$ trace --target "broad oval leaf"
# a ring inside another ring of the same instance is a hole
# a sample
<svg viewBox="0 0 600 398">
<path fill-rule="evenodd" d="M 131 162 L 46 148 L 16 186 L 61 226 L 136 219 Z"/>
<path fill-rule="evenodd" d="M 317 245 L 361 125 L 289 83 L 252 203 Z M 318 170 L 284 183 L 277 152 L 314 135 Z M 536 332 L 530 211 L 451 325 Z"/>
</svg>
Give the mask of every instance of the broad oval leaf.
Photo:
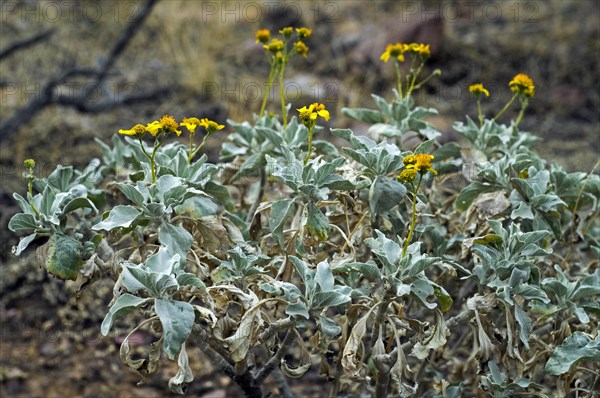
<svg viewBox="0 0 600 398">
<path fill-rule="evenodd" d="M 135 308 L 153 299 L 149 298 L 141 298 L 128 293 L 126 293 L 118 297 L 106 315 L 101 326 L 101 331 L 102 335 L 106 336 L 110 330 L 115 320 L 123 317 L 129 313 Z"/>
<path fill-rule="evenodd" d="M 189 303 L 181 301 L 176 301 L 168 299 L 155 299 L 155 310 L 160 319 L 163 331 L 163 350 L 170 359 L 174 359 L 175 355 L 181 350 L 183 344 L 187 339 L 191 332 L 195 320 L 195 316 L 193 306 Z"/>
</svg>

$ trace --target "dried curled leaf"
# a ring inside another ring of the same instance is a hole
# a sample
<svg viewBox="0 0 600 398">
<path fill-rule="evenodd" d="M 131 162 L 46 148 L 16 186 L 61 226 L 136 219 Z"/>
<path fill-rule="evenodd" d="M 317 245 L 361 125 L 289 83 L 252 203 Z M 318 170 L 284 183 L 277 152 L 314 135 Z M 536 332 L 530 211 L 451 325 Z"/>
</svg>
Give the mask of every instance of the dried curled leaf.
<svg viewBox="0 0 600 398">
<path fill-rule="evenodd" d="M 364 351 L 364 347 L 362 340 L 366 333 L 366 326 L 372 309 L 357 321 L 352 330 L 344 348 L 341 362 L 345 372 L 350 378 L 359 378 L 360 374 L 361 366 L 360 367 L 361 359 L 358 358 Z"/>
<path fill-rule="evenodd" d="M 294 327 L 293 331 L 296 335 L 301 352 L 300 359 L 300 364 L 295 367 L 290 367 L 285 360 L 282 360 L 280 367 L 281 371 L 287 376 L 293 378 L 298 378 L 304 375 L 308 371 L 311 366 L 310 356 L 308 351 L 305 346 L 302 337 Z"/>
<path fill-rule="evenodd" d="M 417 342 L 414 346 L 411 355 L 424 360 L 429 354 L 430 350 L 439 348 L 444 346 L 447 340 L 446 337 L 450 333 L 446 325 L 442 312 L 437 308 L 435 309 L 436 317 L 436 321 L 432 331 L 430 328 L 429 335 L 421 342 Z"/>
</svg>

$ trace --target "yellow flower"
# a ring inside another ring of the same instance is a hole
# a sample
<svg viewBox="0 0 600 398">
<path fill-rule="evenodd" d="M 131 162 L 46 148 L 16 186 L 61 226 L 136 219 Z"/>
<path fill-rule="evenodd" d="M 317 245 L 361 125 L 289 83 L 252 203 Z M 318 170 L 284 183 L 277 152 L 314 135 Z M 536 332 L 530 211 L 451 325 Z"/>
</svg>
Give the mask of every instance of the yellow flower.
<svg viewBox="0 0 600 398">
<path fill-rule="evenodd" d="M 139 137 L 143 136 L 146 132 L 147 131 L 146 127 L 141 124 L 136 124 L 135 126 L 128 130 L 121 129 L 117 132 L 120 134 Z"/>
<path fill-rule="evenodd" d="M 403 51 L 407 51 L 415 55 L 419 55 L 424 60 L 430 57 L 431 53 L 430 50 L 430 46 L 429 44 L 417 43 L 410 43 L 412 44 L 405 45 L 405 50 Z"/>
<path fill-rule="evenodd" d="M 270 43 L 263 46 L 265 49 L 273 53 L 277 53 L 284 49 L 284 42 L 279 39 L 273 39 Z"/>
<path fill-rule="evenodd" d="M 469 91 L 473 94 L 477 96 L 479 96 L 482 94 L 489 97 L 489 92 L 481 83 L 477 83 L 469 86 Z"/>
<path fill-rule="evenodd" d="M 309 38 L 312 34 L 312 30 L 306 27 L 302 27 L 300 28 L 296 28 L 296 31 L 298 35 L 299 39 L 301 39 L 301 40 Z"/>
<path fill-rule="evenodd" d="M 330 114 L 325 108 L 325 104 L 313 103 L 308 108 L 305 106 L 297 110 L 299 113 L 299 117 L 302 123 L 308 128 L 313 127 L 315 123 L 318 116 L 323 117 L 327 122 L 330 118 Z"/>
<path fill-rule="evenodd" d="M 204 118 L 200 120 L 199 125 L 205 128 L 209 134 L 211 134 L 224 128 L 226 126 L 222 125 L 221 125 L 214 121 L 210 120 L 208 118 Z"/>
<path fill-rule="evenodd" d="M 151 133 L 154 137 L 161 132 L 167 133 L 175 133 L 179 136 L 182 132 L 176 129 L 180 126 L 179 125 L 172 116 L 168 115 L 164 115 L 159 121 L 154 121 L 146 125 L 145 130 Z"/>
<path fill-rule="evenodd" d="M 515 93 L 522 94 L 528 97 L 532 97 L 535 91 L 535 87 L 534 82 L 528 75 L 520 73 L 513 77 L 513 79 L 509 82 L 509 86 L 511 90 Z"/>
<path fill-rule="evenodd" d="M 399 174 L 397 178 L 403 182 L 407 182 L 406 183 L 414 181 L 414 180 L 416 176 L 416 170 L 406 168 Z"/>
<path fill-rule="evenodd" d="M 417 154 L 415 155 L 409 155 L 404 158 L 402 162 L 406 165 L 406 169 L 411 170 L 424 174 L 429 171 L 436 175 L 437 175 L 437 171 L 432 168 L 431 162 L 434 158 L 434 155 L 424 154 Z"/>
<path fill-rule="evenodd" d="M 304 42 L 300 41 L 298 41 L 294 43 L 294 47 L 297 53 L 301 55 L 305 58 L 307 57 L 307 53 L 309 49 Z"/>
<path fill-rule="evenodd" d="M 35 168 L 35 160 L 33 159 L 26 159 L 25 158 L 24 163 L 25 168 L 31 170 Z"/>
<path fill-rule="evenodd" d="M 195 133 L 195 129 L 199 126 L 201 122 L 198 118 L 193 117 L 191 118 L 184 118 L 180 125 L 182 125 L 188 129 L 192 135 Z"/>
<path fill-rule="evenodd" d="M 256 32 L 256 43 L 261 43 L 266 44 L 270 39 L 270 31 L 267 29 L 261 29 Z"/>
<path fill-rule="evenodd" d="M 407 47 L 405 44 L 398 43 L 394 44 L 388 44 L 384 53 L 380 57 L 380 59 L 387 63 L 390 58 L 391 57 L 396 59 L 400 62 L 404 62 L 404 53 Z"/>
<path fill-rule="evenodd" d="M 286 39 L 291 37 L 291 36 L 293 32 L 293 28 L 291 27 L 286 27 L 280 30 L 279 29 L 279 33 L 283 35 Z"/>
</svg>

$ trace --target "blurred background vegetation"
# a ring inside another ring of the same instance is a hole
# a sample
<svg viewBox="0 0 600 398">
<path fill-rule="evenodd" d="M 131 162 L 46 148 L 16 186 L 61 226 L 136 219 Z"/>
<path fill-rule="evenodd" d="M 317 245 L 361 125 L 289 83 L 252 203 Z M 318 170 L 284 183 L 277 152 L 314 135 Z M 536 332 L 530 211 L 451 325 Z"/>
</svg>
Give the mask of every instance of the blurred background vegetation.
<svg viewBox="0 0 600 398">
<path fill-rule="evenodd" d="M 425 70 L 442 69 L 442 76 L 433 79 L 416 94 L 418 104 L 437 108 L 441 112 L 432 122 L 443 134 L 442 141 L 453 140 L 452 122 L 476 115 L 475 102 L 466 87 L 481 81 L 492 93 L 482 104 L 488 117 L 498 112 L 511 95 L 506 84 L 520 71 L 534 78 L 537 91 L 520 126 L 542 138 L 536 149 L 548 160 L 554 160 L 571 170 L 591 171 L 600 154 L 600 3 L 594 0 L 544 1 L 240 1 L 165 0 L 154 3 L 145 19 L 124 32 L 146 5 L 147 1 L 12 1 L 0 2 L 0 128 L 18 112 L 26 114 L 16 126 L 0 131 L 0 263 L 0 315 L 4 325 L 19 325 L 30 331 L 61 330 L 70 319 L 75 330 L 90 330 L 79 346 L 57 339 L 51 348 L 38 337 L 24 338 L 21 332 L 2 333 L 0 367 L 1 390 L 8 395 L 35 394 L 29 377 L 47 378 L 38 388 L 65 388 L 47 370 L 76 355 L 100 355 L 111 364 L 74 390 L 74 396 L 99 396 L 87 391 L 106 391 L 113 396 L 115 385 L 89 389 L 91 381 L 119 380 L 131 388 L 132 394 L 162 397 L 169 375 L 156 375 L 156 395 L 149 389 L 142 394 L 124 374 L 113 346 L 105 347 L 95 337 L 110 291 L 87 292 L 77 301 L 66 286 L 47 279 L 32 257 L 16 260 L 9 250 L 18 240 L 7 231 L 7 221 L 16 211 L 11 192 L 24 192 L 26 184 L 22 176 L 22 161 L 32 156 L 38 163 L 38 174 L 47 175 L 57 164 L 83 166 L 101 154 L 94 138 L 106 141 L 120 129 L 157 119 L 162 115 L 208 117 L 224 124 L 228 118 L 238 121 L 250 119 L 259 110 L 269 70 L 262 47 L 255 43 L 254 32 L 264 27 L 274 31 L 285 26 L 308 26 L 315 32 L 308 42 L 308 58 L 295 57 L 286 73 L 286 92 L 293 109 L 318 100 L 332 110 L 330 125 L 364 131 L 364 127 L 341 116 L 341 107 L 372 106 L 371 92 L 390 98 L 394 80 L 392 66 L 378 60 L 388 42 L 430 42 L 433 52 Z M 212 161 L 218 161 L 218 148 L 225 137 L 226 131 L 210 139 L 208 151 Z M 26 106 L 37 100 L 48 100 L 40 112 L 23 112 Z M 127 45 L 113 58 L 111 54 L 121 37 Z M 82 72 L 52 85 L 67 70 Z M 98 85 L 96 71 L 107 65 L 113 61 Z M 507 123 L 518 111 L 517 105 L 502 120 Z M 212 388 L 197 383 L 197 395 Z M 23 358 L 37 358 L 25 366 Z M 12 51 L 5 51 L 20 43 L 26 43 Z M 267 109 L 278 112 L 276 102 Z"/>
</svg>

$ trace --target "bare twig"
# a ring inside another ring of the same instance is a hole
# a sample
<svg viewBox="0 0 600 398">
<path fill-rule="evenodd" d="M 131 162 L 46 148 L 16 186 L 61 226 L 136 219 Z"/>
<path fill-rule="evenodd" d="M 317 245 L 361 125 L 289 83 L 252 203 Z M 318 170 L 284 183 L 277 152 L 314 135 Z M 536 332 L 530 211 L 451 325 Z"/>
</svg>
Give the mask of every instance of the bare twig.
<svg viewBox="0 0 600 398">
<path fill-rule="evenodd" d="M 10 45 L 0 51 L 0 60 L 1 60 L 9 56 L 13 53 L 20 50 L 31 46 L 47 39 L 54 33 L 54 30 L 46 30 L 25 39 L 19 40 L 10 44 Z"/>
<path fill-rule="evenodd" d="M 121 55 L 147 17 L 158 0 L 147 0 L 139 12 L 121 34 L 99 69 L 85 69 L 74 67 L 62 73 L 45 84 L 40 91 L 29 103 L 15 111 L 12 116 L 3 121 L 0 125 L 0 140 L 14 134 L 24 124 L 49 105 L 55 104 L 74 107 L 80 111 L 92 113 L 105 111 L 135 102 L 149 100 L 155 95 L 156 91 L 94 104 L 89 100 L 91 91 L 103 85 L 110 69 Z M 77 96 L 67 96 L 55 95 L 56 87 L 66 83 L 71 78 L 80 76 L 93 77 L 93 81 L 86 85 L 86 91 Z"/>
</svg>

